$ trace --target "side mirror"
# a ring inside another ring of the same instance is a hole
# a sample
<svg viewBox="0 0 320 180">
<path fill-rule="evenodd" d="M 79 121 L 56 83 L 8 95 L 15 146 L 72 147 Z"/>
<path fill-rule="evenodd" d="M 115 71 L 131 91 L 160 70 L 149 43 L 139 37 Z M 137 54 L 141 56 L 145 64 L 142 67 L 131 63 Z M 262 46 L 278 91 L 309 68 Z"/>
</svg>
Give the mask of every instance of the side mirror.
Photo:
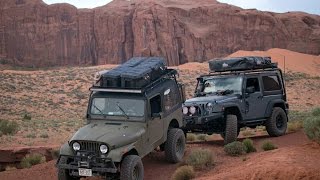
<svg viewBox="0 0 320 180">
<path fill-rule="evenodd" d="M 246 93 L 251 94 L 255 92 L 255 88 L 252 86 L 246 88 Z"/>
<path fill-rule="evenodd" d="M 152 116 L 152 118 L 160 118 L 161 120 L 161 113 L 153 113 Z"/>
</svg>

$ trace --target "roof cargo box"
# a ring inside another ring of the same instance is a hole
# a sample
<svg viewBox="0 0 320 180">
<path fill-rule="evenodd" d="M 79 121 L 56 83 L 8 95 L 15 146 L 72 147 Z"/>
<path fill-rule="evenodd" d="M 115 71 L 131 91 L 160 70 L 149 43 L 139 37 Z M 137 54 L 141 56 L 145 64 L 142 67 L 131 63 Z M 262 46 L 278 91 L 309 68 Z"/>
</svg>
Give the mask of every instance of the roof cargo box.
<svg viewBox="0 0 320 180">
<path fill-rule="evenodd" d="M 269 57 L 247 56 L 249 57 L 239 57 L 224 59 L 214 59 L 210 61 L 209 62 L 209 67 L 211 72 L 215 72 L 234 71 L 255 70 L 256 69 L 277 68 L 277 64 L 272 62 L 270 57 Z"/>
<path fill-rule="evenodd" d="M 121 85 L 121 71 L 116 69 L 112 69 L 114 70 L 111 70 L 103 74 L 102 75 L 100 82 L 100 86 L 105 87 L 114 87 L 112 88 L 120 87 Z"/>
</svg>

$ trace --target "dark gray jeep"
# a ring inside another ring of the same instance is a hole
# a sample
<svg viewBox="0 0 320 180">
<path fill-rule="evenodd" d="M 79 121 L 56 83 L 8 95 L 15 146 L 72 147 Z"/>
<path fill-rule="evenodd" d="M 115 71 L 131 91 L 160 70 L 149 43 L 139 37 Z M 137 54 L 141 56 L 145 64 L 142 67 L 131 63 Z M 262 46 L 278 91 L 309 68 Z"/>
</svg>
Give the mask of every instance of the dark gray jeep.
<svg viewBox="0 0 320 180">
<path fill-rule="evenodd" d="M 220 134 L 224 139 L 225 144 L 236 141 L 240 131 L 240 128 L 245 127 L 255 128 L 257 126 L 262 125 L 266 126 L 267 131 L 270 136 L 280 136 L 285 134 L 288 120 L 287 116 L 289 107 L 287 101 L 286 92 L 282 72 L 277 66 L 277 64 L 272 63 L 270 58 L 256 57 L 243 57 L 239 58 L 235 58 L 219 60 L 216 59 L 209 62 L 211 73 L 207 75 L 203 75 L 197 78 L 198 82 L 195 92 L 194 98 L 187 100 L 183 106 L 184 121 L 185 125 L 184 132 L 190 132 L 211 134 L 216 133 Z"/>
</svg>

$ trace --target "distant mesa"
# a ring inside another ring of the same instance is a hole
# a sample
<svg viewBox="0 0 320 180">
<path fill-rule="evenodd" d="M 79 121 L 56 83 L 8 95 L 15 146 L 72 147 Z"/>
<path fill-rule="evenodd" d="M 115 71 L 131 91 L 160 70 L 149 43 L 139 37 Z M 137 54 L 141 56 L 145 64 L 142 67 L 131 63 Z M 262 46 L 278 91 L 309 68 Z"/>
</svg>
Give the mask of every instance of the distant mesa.
<svg viewBox="0 0 320 180">
<path fill-rule="evenodd" d="M 104 6 L 92 9 L 79 9 L 67 4 L 46 5 L 42 0 L 0 0 L 0 12 L 1 16 L 0 27 L 0 56 L 12 64 L 27 67 L 45 67 L 49 66 L 118 64 L 134 56 L 146 55 L 166 57 L 169 65 L 177 65 L 189 62 L 202 62 L 217 57 L 222 57 L 240 50 L 267 50 L 271 48 L 282 48 L 304 53 L 320 55 L 320 16 L 298 12 L 281 14 L 254 10 L 246 10 L 212 0 L 201 0 L 197 1 L 189 0 L 182 1 L 178 0 L 116 0 Z"/>
</svg>

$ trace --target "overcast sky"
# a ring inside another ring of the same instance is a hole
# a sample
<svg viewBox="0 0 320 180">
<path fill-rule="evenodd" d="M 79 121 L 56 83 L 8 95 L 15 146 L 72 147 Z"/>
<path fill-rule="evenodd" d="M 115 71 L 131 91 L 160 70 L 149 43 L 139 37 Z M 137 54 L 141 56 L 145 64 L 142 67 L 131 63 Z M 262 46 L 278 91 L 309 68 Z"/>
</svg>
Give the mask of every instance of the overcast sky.
<svg viewBox="0 0 320 180">
<path fill-rule="evenodd" d="M 218 0 L 218 1 L 231 4 L 242 7 L 243 8 L 249 9 L 254 8 L 261 10 L 268 11 L 280 12 L 297 11 L 302 11 L 314 14 L 319 14 L 320 16 L 320 0 Z M 110 2 L 112 0 L 42 0 L 48 4 L 66 2 L 72 4 L 77 7 L 80 8 L 93 8 L 95 7 L 104 5 Z"/>
</svg>

